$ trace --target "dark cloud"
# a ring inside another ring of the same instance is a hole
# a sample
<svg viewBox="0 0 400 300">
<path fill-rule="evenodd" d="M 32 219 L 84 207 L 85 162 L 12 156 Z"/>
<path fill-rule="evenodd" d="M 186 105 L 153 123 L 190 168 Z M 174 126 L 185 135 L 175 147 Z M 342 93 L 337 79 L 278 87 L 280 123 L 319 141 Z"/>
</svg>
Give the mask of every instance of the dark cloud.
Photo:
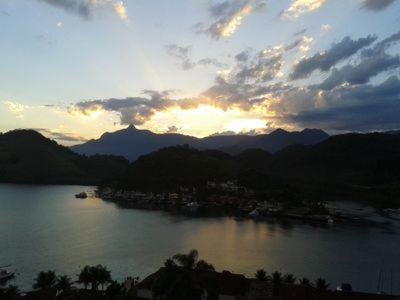
<svg viewBox="0 0 400 300">
<path fill-rule="evenodd" d="M 34 128 L 32 129 L 39 132 L 48 138 L 63 142 L 74 143 L 85 142 L 88 140 L 85 138 L 81 137 L 74 134 L 70 133 L 55 131 L 43 128 Z"/>
<path fill-rule="evenodd" d="M 330 90 L 343 83 L 347 83 L 352 85 L 356 84 L 360 84 L 367 83 L 373 77 L 385 71 L 391 70 L 400 67 L 400 59 L 399 55 L 393 56 L 383 53 L 378 55 L 369 57 L 362 60 L 359 64 L 355 65 L 346 65 L 340 69 L 333 69 L 329 77 L 320 84 L 319 83 L 318 88 L 325 90 Z"/>
<path fill-rule="evenodd" d="M 291 122 L 299 125 L 303 127 L 315 127 L 323 129 L 346 131 L 358 130 L 362 131 L 383 130 L 400 127 L 400 81 L 398 77 L 390 77 L 378 86 L 368 85 L 348 86 L 342 87 L 316 95 L 314 97 L 323 99 L 324 104 L 320 107 L 313 107 L 307 110 L 300 111 L 283 117 L 286 122 Z"/>
<path fill-rule="evenodd" d="M 235 54 L 235 59 L 239 62 L 246 62 L 249 58 L 250 54 L 249 50 L 246 50 L 241 52 L 236 55 Z"/>
<path fill-rule="evenodd" d="M 83 0 L 36 0 L 38 1 L 46 3 L 55 7 L 57 7 L 66 11 L 69 12 L 77 14 L 86 19 L 90 17 L 91 11 L 91 6 L 89 1 Z"/>
<path fill-rule="evenodd" d="M 75 14 L 81 17 L 86 20 L 90 18 L 95 9 L 102 8 L 106 8 L 113 11 L 119 18 L 123 20 L 127 20 L 128 18 L 127 11 L 124 2 L 117 0 L 35 0 L 44 3 L 63 10 L 69 13 Z"/>
<path fill-rule="evenodd" d="M 378 11 L 382 10 L 386 8 L 395 2 L 395 0 L 363 0 L 361 6 L 362 8 L 374 11 Z"/>
<path fill-rule="evenodd" d="M 74 104 L 68 107 L 68 112 L 71 114 L 81 114 L 89 116 L 93 113 L 100 111 L 104 111 L 115 112 L 119 114 L 121 124 L 126 124 L 142 125 L 152 117 L 156 113 L 172 108 L 190 109 L 198 107 L 201 104 L 208 104 L 207 99 L 195 98 L 188 98 L 176 100 L 171 98 L 171 91 L 164 91 L 160 92 L 151 90 L 145 90 L 144 93 L 150 97 L 131 97 L 120 99 L 115 98 L 95 100 L 83 101 Z"/>
<path fill-rule="evenodd" d="M 302 35 L 307 32 L 307 28 L 303 28 L 305 29 L 302 29 L 298 31 L 297 30 L 294 34 L 293 32 L 293 36 L 298 36 Z"/>
<path fill-rule="evenodd" d="M 373 77 L 383 72 L 392 70 L 400 67 L 400 56 L 387 54 L 386 51 L 392 45 L 400 41 L 400 32 L 398 32 L 385 39 L 384 39 L 371 48 L 365 49 L 361 52 L 360 61 L 357 65 L 348 64 L 339 69 L 334 68 L 328 78 L 324 80 L 321 84 L 317 85 L 318 88 L 325 90 L 330 90 L 343 83 L 354 84 L 361 84 L 366 83 Z"/>
<path fill-rule="evenodd" d="M 167 128 L 166 134 L 167 133 L 175 133 L 179 132 L 180 128 L 174 125 L 170 126 Z"/>
<path fill-rule="evenodd" d="M 368 36 L 357 40 L 353 40 L 349 37 L 345 37 L 343 40 L 338 43 L 332 45 L 330 49 L 324 52 L 318 53 L 311 57 L 300 60 L 294 67 L 293 71 L 289 76 L 291 80 L 294 80 L 308 77 L 313 71 L 317 70 L 324 71 L 328 71 L 335 65 L 339 62 L 353 55 L 363 48 L 373 43 L 378 37 L 370 35 Z"/>
<path fill-rule="evenodd" d="M 302 43 L 303 39 L 301 38 L 295 40 L 284 48 L 286 49 L 284 50 L 289 51 L 297 47 Z"/>
</svg>

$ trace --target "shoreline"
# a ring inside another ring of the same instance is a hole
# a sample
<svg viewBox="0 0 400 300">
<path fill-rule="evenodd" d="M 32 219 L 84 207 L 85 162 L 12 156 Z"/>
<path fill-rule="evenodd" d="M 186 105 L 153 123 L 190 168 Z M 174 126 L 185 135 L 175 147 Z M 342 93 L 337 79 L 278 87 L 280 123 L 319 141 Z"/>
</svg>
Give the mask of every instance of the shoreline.
<svg viewBox="0 0 400 300">
<path fill-rule="evenodd" d="M 161 211 L 176 215 L 192 218 L 211 217 L 209 218 L 228 217 L 240 221 L 252 220 L 258 222 L 275 222 L 291 224 L 303 224 L 313 226 L 329 228 L 336 225 L 359 226 L 364 226 L 374 228 L 388 228 L 392 223 L 392 221 L 400 221 L 400 218 L 393 217 L 383 211 L 378 210 L 374 208 L 376 214 L 388 220 L 386 221 L 377 221 L 366 218 L 353 215 L 348 211 L 344 216 L 340 213 L 311 214 L 313 213 L 305 214 L 293 213 L 292 210 L 304 211 L 305 207 L 300 207 L 276 211 L 264 211 L 255 209 L 243 211 L 238 208 L 220 208 L 210 207 L 205 204 L 189 202 L 187 205 L 175 205 L 170 203 L 160 202 L 143 201 L 143 199 L 133 198 L 128 198 L 106 195 L 97 189 L 95 192 L 96 197 L 104 201 L 114 203 L 122 208 L 131 209 L 135 209 L 153 211 Z"/>
</svg>

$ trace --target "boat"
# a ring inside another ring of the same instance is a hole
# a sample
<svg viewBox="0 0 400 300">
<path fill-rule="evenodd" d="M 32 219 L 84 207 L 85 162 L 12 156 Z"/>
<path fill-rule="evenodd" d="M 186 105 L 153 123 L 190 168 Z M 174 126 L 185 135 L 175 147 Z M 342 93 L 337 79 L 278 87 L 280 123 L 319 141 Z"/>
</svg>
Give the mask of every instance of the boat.
<svg viewBox="0 0 400 300">
<path fill-rule="evenodd" d="M 196 202 L 191 202 L 186 205 L 186 209 L 190 212 L 197 212 L 198 208 L 199 210 L 200 205 Z"/>
<path fill-rule="evenodd" d="M 249 217 L 254 218 L 255 218 L 259 216 L 259 213 L 257 209 L 255 209 L 249 213 Z"/>
<path fill-rule="evenodd" d="M 0 267 L 0 283 L 5 283 L 13 278 L 15 274 L 14 272 L 9 272 L 6 268 L 10 266 L 2 266 L 4 267 Z"/>
<path fill-rule="evenodd" d="M 84 199 L 86 199 L 88 197 L 86 193 L 85 192 L 81 192 L 81 193 L 75 195 L 75 198 Z"/>
</svg>

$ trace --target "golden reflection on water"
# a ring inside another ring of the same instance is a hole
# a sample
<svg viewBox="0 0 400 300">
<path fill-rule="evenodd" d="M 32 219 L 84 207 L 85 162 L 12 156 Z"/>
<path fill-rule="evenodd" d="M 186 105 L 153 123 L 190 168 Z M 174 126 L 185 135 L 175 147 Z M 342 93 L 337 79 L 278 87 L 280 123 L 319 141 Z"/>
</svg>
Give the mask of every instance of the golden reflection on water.
<svg viewBox="0 0 400 300">
<path fill-rule="evenodd" d="M 260 255 L 260 249 L 264 249 L 268 252 L 269 241 L 274 240 L 274 244 L 278 243 L 282 236 L 281 233 L 275 230 L 275 225 L 271 224 L 248 221 L 237 222 L 233 219 L 224 219 L 218 222 L 203 223 L 193 235 L 187 236 L 185 241 L 183 241 L 184 247 L 188 249 L 195 248 L 199 250 L 201 257 L 214 264 L 217 269 L 223 269 L 230 265 L 230 271 L 241 271 L 240 265 L 243 265 L 243 260 L 245 260 L 247 265 L 254 266 L 254 270 L 260 268 L 264 265 L 274 265 L 274 263 L 268 255 Z M 242 247 L 254 249 L 250 252 L 239 251 Z M 263 257 L 262 261 L 259 257 Z"/>
</svg>

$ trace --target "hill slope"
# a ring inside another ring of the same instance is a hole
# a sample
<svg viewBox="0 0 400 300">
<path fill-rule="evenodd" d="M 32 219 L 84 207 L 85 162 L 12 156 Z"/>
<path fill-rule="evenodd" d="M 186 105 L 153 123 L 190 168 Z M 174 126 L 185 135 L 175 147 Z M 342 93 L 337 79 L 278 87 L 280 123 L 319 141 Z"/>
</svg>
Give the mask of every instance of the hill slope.
<svg viewBox="0 0 400 300">
<path fill-rule="evenodd" d="M 122 158 L 107 156 L 94 156 L 89 158 L 77 154 L 65 147 L 59 145 L 55 142 L 46 138 L 37 132 L 32 130 L 15 130 L 4 134 L 0 134 L 0 182 L 46 183 L 95 183 L 115 177 L 127 167 L 128 162 Z"/>
</svg>

